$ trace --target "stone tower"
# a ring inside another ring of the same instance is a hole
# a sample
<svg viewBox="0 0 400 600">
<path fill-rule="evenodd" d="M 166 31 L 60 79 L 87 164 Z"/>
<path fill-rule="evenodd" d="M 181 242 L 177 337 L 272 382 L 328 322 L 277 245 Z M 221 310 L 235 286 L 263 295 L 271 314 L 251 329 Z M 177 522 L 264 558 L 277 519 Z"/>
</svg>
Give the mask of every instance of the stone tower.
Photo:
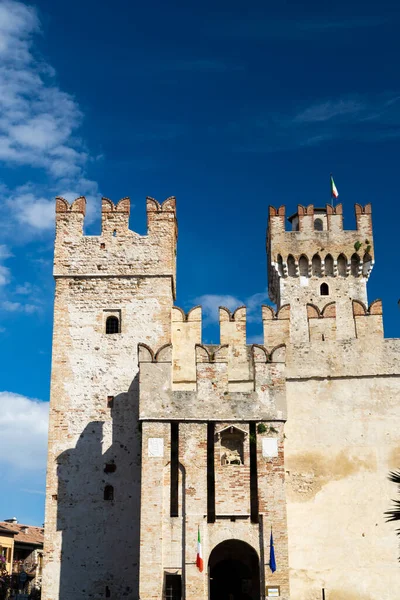
<svg viewBox="0 0 400 600">
<path fill-rule="evenodd" d="M 82 231 L 86 200 L 79 198 L 71 205 L 57 198 L 54 274 L 56 279 L 45 546 L 44 600 L 122 600 L 257 600 L 275 596 L 283 600 L 372 600 L 379 588 L 379 600 L 393 600 L 393 590 L 400 589 L 396 534 L 383 518 L 393 491 L 386 474 L 400 465 L 398 433 L 400 378 L 400 341 L 383 338 L 382 305 L 378 299 L 367 307 L 367 283 L 374 261 L 371 207 L 356 205 L 356 231 L 343 230 L 341 204 L 320 209 L 300 206 L 289 220 L 292 230 L 286 232 L 285 207 L 270 207 L 267 240 L 270 297 L 277 307 L 262 306 L 264 344 L 246 344 L 246 307 L 234 311 L 219 307 L 220 337 L 219 345 L 202 344 L 201 306 L 186 312 L 174 306 L 175 286 L 176 215 L 173 197 L 162 204 L 147 198 L 148 232 L 144 237 L 128 230 L 129 200 L 124 198 L 116 205 L 103 198 L 102 235 L 88 237 Z M 204 570 L 196 566 L 196 542 L 200 533 Z M 271 569 L 271 531 L 277 570 Z"/>
<path fill-rule="evenodd" d="M 89 598 L 137 598 L 139 550 L 140 474 L 140 432 L 138 426 L 138 372 L 137 349 L 139 341 L 158 346 L 170 341 L 170 315 L 175 293 L 176 234 L 175 199 L 171 197 L 161 205 L 151 198 L 147 199 L 148 235 L 141 236 L 128 229 L 130 202 L 126 197 L 115 205 L 108 199 L 102 199 L 102 231 L 100 236 L 84 236 L 83 229 L 86 201 L 80 197 L 70 205 L 62 197 L 56 200 L 56 233 L 54 263 L 55 291 L 54 322 L 45 534 L 45 569 L 42 596 L 47 600 L 77 600 Z"/>
</svg>

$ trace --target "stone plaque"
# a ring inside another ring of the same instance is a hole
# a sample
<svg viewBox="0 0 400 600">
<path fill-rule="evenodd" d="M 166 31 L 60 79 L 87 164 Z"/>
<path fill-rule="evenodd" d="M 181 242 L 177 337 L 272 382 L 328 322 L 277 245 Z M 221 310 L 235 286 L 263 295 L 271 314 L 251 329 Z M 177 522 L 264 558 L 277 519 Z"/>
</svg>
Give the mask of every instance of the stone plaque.
<svg viewBox="0 0 400 600">
<path fill-rule="evenodd" d="M 264 437 L 263 439 L 262 437 L 262 453 L 263 457 L 267 458 L 271 458 L 279 456 L 278 455 L 278 442 L 277 438 Z"/>
<path fill-rule="evenodd" d="M 151 457 L 163 457 L 164 455 L 164 449 L 163 438 L 149 438 L 148 441 L 148 456 Z"/>
</svg>

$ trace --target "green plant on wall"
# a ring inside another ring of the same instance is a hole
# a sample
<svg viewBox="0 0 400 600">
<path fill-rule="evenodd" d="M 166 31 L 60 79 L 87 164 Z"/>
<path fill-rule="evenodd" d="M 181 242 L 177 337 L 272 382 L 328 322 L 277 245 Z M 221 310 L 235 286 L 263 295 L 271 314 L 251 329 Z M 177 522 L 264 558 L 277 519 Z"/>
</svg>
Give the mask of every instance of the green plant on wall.
<svg viewBox="0 0 400 600">
<path fill-rule="evenodd" d="M 266 433 L 273 433 L 277 434 L 279 433 L 277 429 L 272 426 L 268 426 L 263 423 L 259 423 L 257 426 L 257 433 L 261 434 Z"/>
<path fill-rule="evenodd" d="M 355 250 L 358 252 L 362 245 L 362 243 L 361 242 L 357 240 L 354 245 Z"/>
</svg>

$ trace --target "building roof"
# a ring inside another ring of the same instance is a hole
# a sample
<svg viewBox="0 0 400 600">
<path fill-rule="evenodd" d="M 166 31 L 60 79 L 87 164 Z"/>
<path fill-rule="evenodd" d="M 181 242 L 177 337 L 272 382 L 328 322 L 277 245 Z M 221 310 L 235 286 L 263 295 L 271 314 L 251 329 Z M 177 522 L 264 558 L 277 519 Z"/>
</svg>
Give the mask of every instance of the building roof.
<svg viewBox="0 0 400 600">
<path fill-rule="evenodd" d="M 0 522 L 0 535 L 10 535 L 14 536 L 15 534 L 16 533 L 7 527 L 4 527 Z"/>
<path fill-rule="evenodd" d="M 6 530 L 8 534 L 9 533 L 14 533 L 14 543 L 21 543 L 37 545 L 43 545 L 44 537 L 44 529 L 41 527 L 26 525 L 18 523 L 0 522 L 0 529 Z"/>
</svg>

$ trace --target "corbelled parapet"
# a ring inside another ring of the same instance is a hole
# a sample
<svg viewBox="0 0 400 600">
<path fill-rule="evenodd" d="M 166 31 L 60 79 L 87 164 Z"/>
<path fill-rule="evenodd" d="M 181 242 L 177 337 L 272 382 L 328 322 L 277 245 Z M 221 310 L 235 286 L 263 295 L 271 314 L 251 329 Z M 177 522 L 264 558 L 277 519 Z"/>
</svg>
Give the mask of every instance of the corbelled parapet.
<svg viewBox="0 0 400 600">
<path fill-rule="evenodd" d="M 137 276 L 155 275 L 171 277 L 173 290 L 175 290 L 177 225 L 176 216 L 176 203 L 174 197 L 170 197 L 161 204 L 152 198 L 147 198 L 147 235 L 141 235 L 129 229 L 130 198 L 123 198 L 116 205 L 108 198 L 102 198 L 102 231 L 100 236 L 87 236 L 83 234 L 84 219 L 86 210 L 86 198 L 80 197 L 71 204 L 63 198 L 57 197 L 56 202 L 56 233 L 54 267 L 54 277 L 63 276 Z"/>
<path fill-rule="evenodd" d="M 306 206 L 298 205 L 297 212 L 288 219 L 291 225 L 291 230 L 286 232 L 285 221 L 285 207 L 275 208 L 270 206 L 267 239 L 267 247 L 269 267 L 269 288 L 271 300 L 280 303 L 280 280 L 303 277 L 352 277 L 367 280 L 374 264 L 374 250 L 372 228 L 372 216 L 371 203 L 364 206 L 355 204 L 356 230 L 343 230 L 343 212 L 341 204 L 334 206 L 328 204 L 325 208 L 317 208 L 312 205 Z"/>
</svg>

